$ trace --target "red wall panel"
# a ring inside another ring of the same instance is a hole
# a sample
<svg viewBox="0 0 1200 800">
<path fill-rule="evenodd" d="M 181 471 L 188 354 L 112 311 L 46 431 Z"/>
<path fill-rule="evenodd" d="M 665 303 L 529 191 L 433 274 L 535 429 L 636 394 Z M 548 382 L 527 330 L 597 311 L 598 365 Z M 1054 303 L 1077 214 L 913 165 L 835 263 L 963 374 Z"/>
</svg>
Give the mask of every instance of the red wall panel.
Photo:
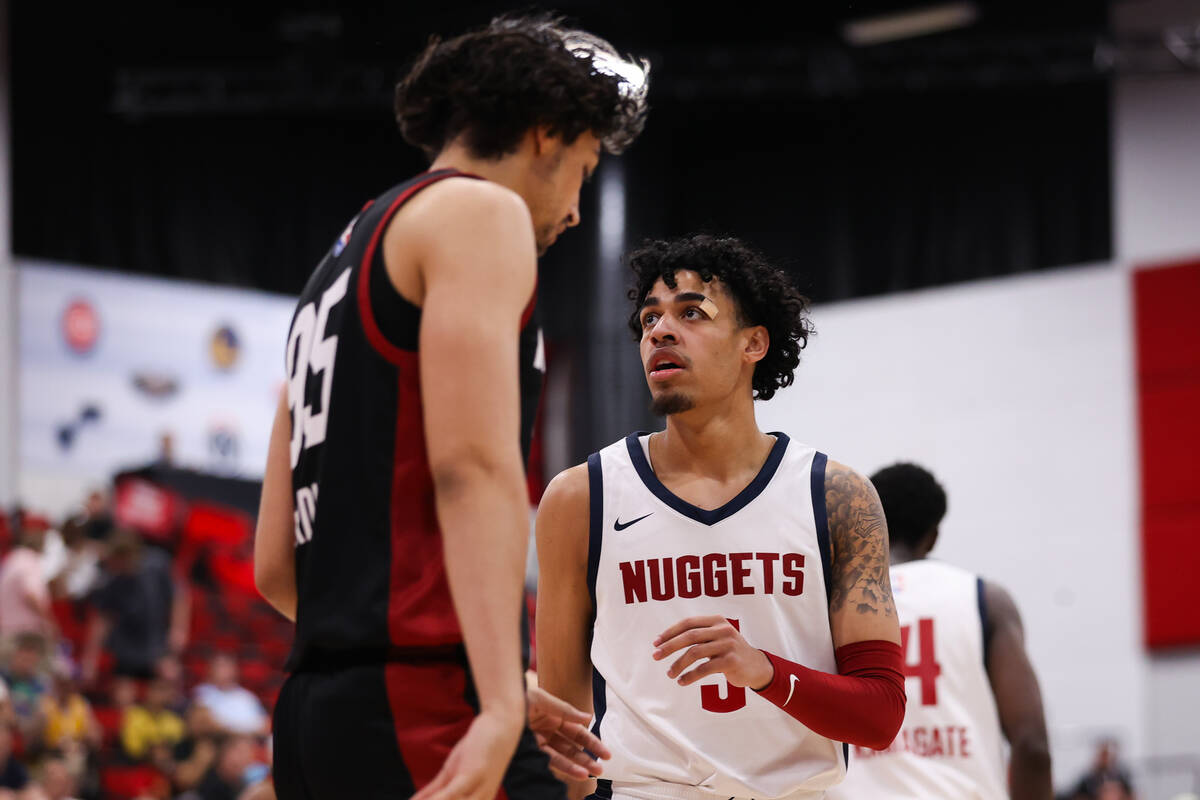
<svg viewBox="0 0 1200 800">
<path fill-rule="evenodd" d="M 1143 583 L 1146 645 L 1154 649 L 1200 644 L 1200 606 L 1195 599 L 1200 582 L 1200 261 L 1144 268 L 1134 273 L 1134 290 L 1141 455 Z"/>
</svg>

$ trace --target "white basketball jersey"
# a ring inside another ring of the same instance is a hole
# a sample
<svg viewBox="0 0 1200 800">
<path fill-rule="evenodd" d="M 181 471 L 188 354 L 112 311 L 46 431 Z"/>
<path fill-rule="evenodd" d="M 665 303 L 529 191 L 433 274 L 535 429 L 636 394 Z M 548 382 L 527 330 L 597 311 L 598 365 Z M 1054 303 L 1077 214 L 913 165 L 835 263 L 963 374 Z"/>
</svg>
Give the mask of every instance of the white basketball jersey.
<svg viewBox="0 0 1200 800">
<path fill-rule="evenodd" d="M 588 458 L 591 507 L 588 579 L 596 614 L 591 645 L 596 732 L 613 753 L 598 787 L 598 797 L 678 798 L 818 798 L 845 773 L 843 745 L 816 734 L 749 688 L 731 687 L 719 673 L 683 688 L 666 675 L 679 653 L 657 662 L 652 657 L 654 639 L 671 625 L 691 616 L 720 615 L 732 621 L 751 645 L 820 671 L 837 672 L 828 612 L 829 552 L 824 496 L 825 456 L 775 433 L 777 441 L 754 482 L 721 508 L 705 511 L 673 495 L 655 476 L 648 459 L 647 434 L 633 434 Z"/>
<path fill-rule="evenodd" d="M 831 800 L 1003 800 L 1007 798 L 1004 745 L 997 709 L 985 666 L 985 609 L 980 578 L 969 572 L 935 560 L 923 559 L 891 567 L 891 582 L 900 623 L 905 660 L 907 703 L 904 725 L 889 749 L 879 752 L 854 746 L 845 782 L 827 794 Z"/>
</svg>

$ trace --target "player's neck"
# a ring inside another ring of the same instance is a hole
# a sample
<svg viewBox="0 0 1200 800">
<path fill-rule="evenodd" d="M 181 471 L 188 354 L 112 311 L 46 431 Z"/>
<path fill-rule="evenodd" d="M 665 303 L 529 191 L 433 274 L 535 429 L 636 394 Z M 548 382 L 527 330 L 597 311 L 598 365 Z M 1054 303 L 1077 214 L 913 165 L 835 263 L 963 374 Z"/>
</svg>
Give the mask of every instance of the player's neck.
<svg viewBox="0 0 1200 800">
<path fill-rule="evenodd" d="M 702 408 L 667 416 L 666 430 L 652 438 L 651 461 L 657 474 L 683 471 L 702 474 L 720 480 L 759 471 L 776 440 L 759 430 L 754 417 L 752 401 L 747 400 L 747 407 L 738 413 L 719 414 L 703 413 Z"/>
<path fill-rule="evenodd" d="M 529 166 L 523 152 L 497 159 L 482 159 L 475 156 L 465 147 L 457 144 L 451 144 L 440 153 L 430 166 L 429 171 L 451 169 L 477 176 L 506 187 L 524 196 L 525 184 L 528 178 Z"/>
</svg>

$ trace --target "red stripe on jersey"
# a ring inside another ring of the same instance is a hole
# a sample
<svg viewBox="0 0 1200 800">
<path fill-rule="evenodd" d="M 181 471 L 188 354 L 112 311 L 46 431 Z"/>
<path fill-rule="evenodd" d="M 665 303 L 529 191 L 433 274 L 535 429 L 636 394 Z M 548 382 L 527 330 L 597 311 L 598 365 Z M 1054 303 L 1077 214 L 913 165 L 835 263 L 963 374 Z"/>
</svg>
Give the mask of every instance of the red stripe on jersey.
<svg viewBox="0 0 1200 800">
<path fill-rule="evenodd" d="M 385 681 L 399 751 L 416 789 L 420 789 L 432 781 L 442 767 L 454 746 L 464 737 L 477 712 L 465 699 L 467 675 L 462 664 L 451 662 L 410 664 L 394 663 L 385 664 Z"/>
<path fill-rule="evenodd" d="M 390 514 L 390 571 L 388 617 L 389 638 L 394 647 L 426 647 L 460 643 L 461 635 L 445 572 L 441 534 L 437 519 L 432 476 L 429 470 L 424 432 L 418 355 L 409 351 L 400 351 L 403 361 L 398 370 L 397 410 L 394 434 Z"/>
<path fill-rule="evenodd" d="M 529 301 L 522 315 L 519 330 L 524 330 L 531 318 L 536 306 L 537 300 L 537 281 L 535 277 L 535 285 Z"/>
<path fill-rule="evenodd" d="M 359 273 L 357 287 L 357 299 L 365 334 L 369 342 L 376 351 L 389 362 L 399 365 L 405 357 L 407 351 L 397 347 L 386 339 L 379 328 L 370 301 L 370 282 L 369 277 L 375 253 L 384 232 L 397 210 L 417 192 L 431 184 L 449 177 L 475 177 L 455 171 L 443 173 L 435 173 L 412 185 L 394 200 L 373 232 L 366 249 Z"/>
</svg>

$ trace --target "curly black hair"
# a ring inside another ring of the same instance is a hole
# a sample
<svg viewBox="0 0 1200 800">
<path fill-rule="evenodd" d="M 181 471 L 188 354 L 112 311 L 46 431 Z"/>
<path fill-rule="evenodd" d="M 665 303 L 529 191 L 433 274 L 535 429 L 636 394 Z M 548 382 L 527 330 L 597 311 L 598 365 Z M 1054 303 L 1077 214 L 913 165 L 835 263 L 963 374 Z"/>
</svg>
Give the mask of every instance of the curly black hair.
<svg viewBox="0 0 1200 800">
<path fill-rule="evenodd" d="M 526 131 L 543 124 L 569 144 L 588 130 L 599 138 L 608 153 L 621 153 L 641 133 L 647 111 L 648 61 L 621 56 L 607 41 L 583 31 L 566 28 L 559 16 L 538 15 L 496 17 L 488 26 L 444 41 L 434 36 L 395 90 L 395 115 L 403 137 L 432 159 L 452 140 L 461 136 L 476 158 L 496 159 L 515 150 Z"/>
<path fill-rule="evenodd" d="M 786 273 L 769 262 L 764 256 L 737 238 L 698 234 L 677 239 L 648 241 L 627 256 L 636 281 L 626 295 L 635 305 L 627 323 L 636 340 L 641 338 L 640 309 L 653 285 L 660 278 L 674 290 L 677 270 L 693 270 L 707 283 L 718 277 L 736 301 L 738 320 L 742 326 L 764 325 L 769 335 L 769 348 L 764 358 L 756 364 L 753 379 L 754 399 L 769 400 L 777 389 L 792 385 L 801 352 L 815 331 L 808 316 L 809 300 L 800 293 Z"/>
<path fill-rule="evenodd" d="M 870 478 L 881 500 L 891 541 L 904 544 L 911 548 L 917 547 L 922 539 L 940 523 L 947 511 L 947 497 L 943 488 L 929 471 L 914 463 L 898 463 L 879 470 Z"/>
</svg>

